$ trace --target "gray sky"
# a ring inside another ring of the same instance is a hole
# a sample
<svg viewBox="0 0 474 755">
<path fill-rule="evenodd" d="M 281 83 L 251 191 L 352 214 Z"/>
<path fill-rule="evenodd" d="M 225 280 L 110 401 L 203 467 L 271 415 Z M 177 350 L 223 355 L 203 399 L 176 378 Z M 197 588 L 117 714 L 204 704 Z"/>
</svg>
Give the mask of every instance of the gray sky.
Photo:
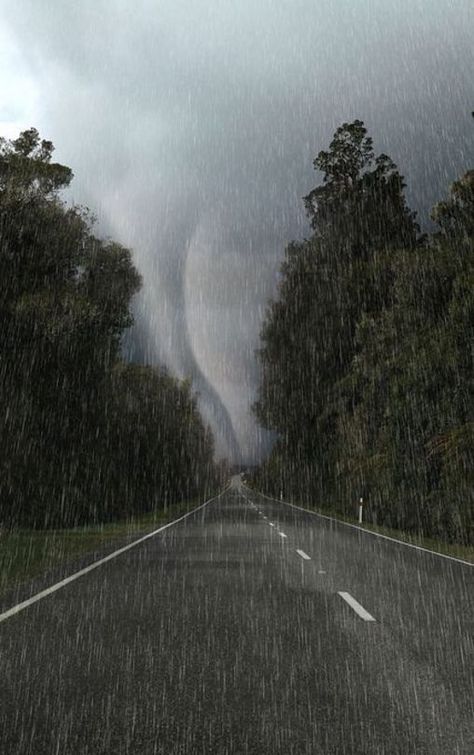
<svg viewBox="0 0 474 755">
<path fill-rule="evenodd" d="M 73 200 L 90 206 L 98 216 L 100 229 L 132 247 L 146 285 L 136 304 L 137 323 L 128 346 L 131 356 L 165 364 L 179 375 L 192 374 L 203 411 L 217 433 L 219 451 L 247 459 L 259 456 L 269 439 L 257 429 L 249 411 L 259 376 L 254 354 L 268 297 L 275 291 L 278 269 L 288 240 L 309 234 L 300 199 L 318 181 L 311 162 L 343 120 L 364 119 L 378 150 L 390 153 L 407 179 L 409 200 L 425 221 L 429 207 L 446 192 L 449 183 L 474 163 L 474 130 L 470 113 L 474 108 L 474 4 L 469 0 L 137 0 L 0 0 L 0 135 L 15 137 L 20 129 L 34 125 L 57 146 L 57 159 L 74 168 Z"/>
</svg>

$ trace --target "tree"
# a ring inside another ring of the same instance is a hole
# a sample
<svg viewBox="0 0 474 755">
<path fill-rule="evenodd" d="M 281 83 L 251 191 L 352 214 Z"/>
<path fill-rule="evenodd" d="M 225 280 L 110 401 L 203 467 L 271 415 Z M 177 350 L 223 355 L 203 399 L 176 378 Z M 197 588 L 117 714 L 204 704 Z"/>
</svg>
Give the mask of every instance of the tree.
<svg viewBox="0 0 474 755">
<path fill-rule="evenodd" d="M 433 235 L 419 238 L 414 216 L 404 204 L 403 181 L 387 157 L 373 158 L 372 143 L 360 121 L 339 128 L 328 152 L 321 152 L 314 164 L 324 171 L 324 183 L 305 198 L 315 233 L 311 240 L 288 247 L 278 301 L 271 303 L 262 333 L 262 381 L 257 412 L 260 420 L 280 435 L 270 459 L 260 470 L 260 479 L 276 492 L 283 485 L 289 494 L 331 504 L 348 515 L 361 493 L 366 500 L 366 515 L 374 522 L 456 542 L 474 543 L 474 451 L 474 424 L 471 417 L 474 394 L 472 335 L 474 325 L 474 176 L 471 170 L 452 185 L 449 197 L 434 208 L 432 216 L 440 228 Z"/>
<path fill-rule="evenodd" d="M 33 127 L 20 134 L 17 139 L 10 141 L 0 137 L 0 191 L 4 194 L 12 194 L 24 202 L 39 195 L 44 198 L 49 198 L 69 185 L 73 177 L 72 169 L 57 163 L 52 163 L 52 156 L 54 149 L 52 142 L 40 139 L 38 131 Z"/>
<path fill-rule="evenodd" d="M 372 143 L 361 120 L 338 128 L 328 152 L 320 152 L 314 162 L 315 167 L 323 172 L 323 183 L 304 198 L 314 235 L 308 241 L 289 245 L 283 267 L 278 300 L 270 305 L 262 331 L 262 349 L 259 354 L 262 367 L 262 382 L 255 410 L 262 424 L 278 432 L 291 465 L 307 469 L 306 476 L 312 479 L 318 495 L 326 494 L 331 479 L 334 493 L 337 454 L 337 418 L 341 402 L 348 407 L 354 407 L 358 399 L 346 381 L 355 352 L 355 335 L 357 324 L 363 313 L 373 313 L 383 308 L 390 293 L 390 275 L 382 260 L 400 246 L 415 247 L 418 242 L 418 229 L 414 215 L 406 206 L 403 180 L 392 161 L 386 155 L 374 156 Z"/>
<path fill-rule="evenodd" d="M 356 120 L 352 123 L 344 123 L 336 131 L 328 152 L 322 150 L 313 162 L 315 169 L 323 172 L 323 184 L 312 190 L 303 200 L 314 232 L 314 239 L 321 239 L 323 243 L 346 253 L 346 262 L 360 258 L 368 259 L 373 251 L 416 246 L 419 229 L 415 221 L 415 215 L 406 205 L 404 194 L 405 184 L 393 161 L 385 153 L 375 157 L 372 142 L 362 121 Z"/>
<path fill-rule="evenodd" d="M 0 453 L 0 522 L 38 527 L 71 525 L 131 514 L 183 496 L 194 495 L 213 484 L 212 437 L 201 424 L 191 389 L 154 370 L 122 365 L 120 344 L 124 332 L 132 323 L 130 304 L 142 281 L 133 263 L 131 252 L 119 244 L 97 238 L 93 231 L 94 219 L 86 209 L 66 206 L 59 193 L 72 179 L 71 169 L 52 162 L 53 144 L 40 138 L 36 129 L 28 129 L 14 141 L 0 141 Z"/>
</svg>

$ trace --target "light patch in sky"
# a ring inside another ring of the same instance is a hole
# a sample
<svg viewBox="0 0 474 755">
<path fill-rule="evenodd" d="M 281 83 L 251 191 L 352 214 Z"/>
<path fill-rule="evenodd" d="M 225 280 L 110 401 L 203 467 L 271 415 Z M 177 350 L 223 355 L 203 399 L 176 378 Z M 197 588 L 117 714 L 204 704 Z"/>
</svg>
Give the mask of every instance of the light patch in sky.
<svg viewBox="0 0 474 755">
<path fill-rule="evenodd" d="M 20 50 L 5 27 L 0 26 L 0 136 L 7 138 L 16 138 L 21 131 L 38 124 L 38 107 L 39 91 L 34 78 L 30 73 Z"/>
</svg>

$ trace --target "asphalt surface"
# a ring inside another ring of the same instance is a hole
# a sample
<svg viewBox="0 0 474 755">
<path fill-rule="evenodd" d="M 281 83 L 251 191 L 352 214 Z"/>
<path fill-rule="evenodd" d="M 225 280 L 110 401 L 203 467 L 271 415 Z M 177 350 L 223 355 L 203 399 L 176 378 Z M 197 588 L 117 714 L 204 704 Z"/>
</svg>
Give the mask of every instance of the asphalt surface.
<svg viewBox="0 0 474 755">
<path fill-rule="evenodd" d="M 4 755 L 59 755 L 143 753 L 287 755 L 317 753 L 425 753 L 429 754 L 474 753 L 474 568 L 392 542 L 259 496 L 235 487 L 188 518 L 127 551 L 0 623 L 0 752 Z"/>
</svg>

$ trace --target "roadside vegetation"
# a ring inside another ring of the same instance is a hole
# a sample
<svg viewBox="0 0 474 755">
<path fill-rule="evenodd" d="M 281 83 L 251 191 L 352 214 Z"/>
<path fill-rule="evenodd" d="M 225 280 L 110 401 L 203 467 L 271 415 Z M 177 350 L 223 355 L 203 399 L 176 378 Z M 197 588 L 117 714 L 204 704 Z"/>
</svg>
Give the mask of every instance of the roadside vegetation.
<svg viewBox="0 0 474 755">
<path fill-rule="evenodd" d="M 374 154 L 372 141 L 361 120 L 338 127 L 328 151 L 319 152 L 313 167 L 322 172 L 323 182 L 304 199 L 313 234 L 306 241 L 291 243 L 287 249 L 277 298 L 269 304 L 261 335 L 261 383 L 255 411 L 260 423 L 278 436 L 271 455 L 253 475 L 253 485 L 264 492 L 308 505 L 318 501 L 331 501 L 331 509 L 344 517 L 352 516 L 359 498 L 363 496 L 367 522 L 417 536 L 472 547 L 474 541 L 474 170 L 470 170 L 452 185 L 449 195 L 433 209 L 434 231 L 422 235 L 414 213 L 406 206 L 403 178 L 389 156 Z"/>
<path fill-rule="evenodd" d="M 66 205 L 60 194 L 73 180 L 70 168 L 53 162 L 53 143 L 41 139 L 36 129 L 28 129 L 15 140 L 0 141 L 0 528 L 58 529 L 108 522 L 157 512 L 183 500 L 208 498 L 219 486 L 219 475 L 213 460 L 213 439 L 210 429 L 203 424 L 190 381 L 180 381 L 159 367 L 125 363 L 121 353 L 122 336 L 132 323 L 130 305 L 142 282 L 129 250 L 111 240 L 101 240 L 94 235 L 94 219 L 86 208 Z"/>
</svg>

